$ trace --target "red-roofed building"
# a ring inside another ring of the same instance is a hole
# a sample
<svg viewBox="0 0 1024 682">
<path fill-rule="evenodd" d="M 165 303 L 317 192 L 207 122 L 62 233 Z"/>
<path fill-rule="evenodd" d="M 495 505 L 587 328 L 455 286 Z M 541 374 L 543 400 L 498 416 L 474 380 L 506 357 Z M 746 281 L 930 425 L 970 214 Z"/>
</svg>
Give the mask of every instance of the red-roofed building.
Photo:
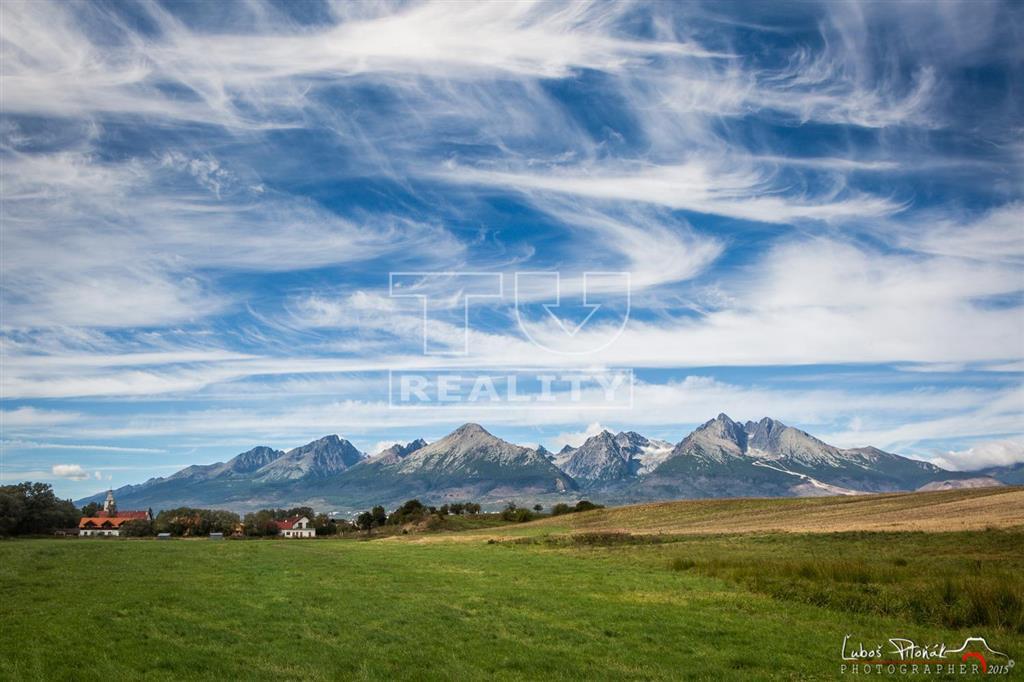
<svg viewBox="0 0 1024 682">
<path fill-rule="evenodd" d="M 312 538 L 316 536 L 315 530 L 311 527 L 309 519 L 304 516 L 294 516 L 283 520 L 274 522 L 278 529 L 278 534 L 287 538 Z"/>
<path fill-rule="evenodd" d="M 79 524 L 79 536 L 121 536 L 121 526 L 128 521 L 137 520 L 153 520 L 149 511 L 121 511 L 117 509 L 112 490 L 109 490 L 102 511 L 97 511 L 93 516 L 81 518 Z"/>
<path fill-rule="evenodd" d="M 100 518 L 114 518 L 137 519 L 150 520 L 150 515 L 148 511 L 122 511 L 116 510 L 112 515 L 105 511 L 97 511 L 93 516 Z"/>
</svg>

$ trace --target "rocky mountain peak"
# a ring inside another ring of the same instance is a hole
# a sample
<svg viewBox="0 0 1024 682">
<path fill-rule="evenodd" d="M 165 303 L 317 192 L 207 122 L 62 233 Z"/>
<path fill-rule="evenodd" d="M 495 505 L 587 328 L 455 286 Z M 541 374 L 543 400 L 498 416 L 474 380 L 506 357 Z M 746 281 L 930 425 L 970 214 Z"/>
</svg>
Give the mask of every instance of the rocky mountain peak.
<svg viewBox="0 0 1024 682">
<path fill-rule="evenodd" d="M 587 439 L 579 448 L 572 451 L 571 457 L 566 461 L 563 470 L 574 478 L 589 482 L 604 482 L 624 479 L 634 472 L 629 451 L 624 451 L 613 434 L 605 430 Z"/>
<path fill-rule="evenodd" d="M 622 431 L 615 435 L 615 440 L 622 447 L 633 449 L 637 449 L 642 448 L 650 444 L 650 440 L 644 436 L 634 431 Z"/>
<path fill-rule="evenodd" d="M 466 423 L 459 427 L 447 437 L 468 437 L 487 436 L 494 437 L 480 425 L 475 423 Z"/>
<path fill-rule="evenodd" d="M 376 459 L 387 457 L 394 459 L 401 459 L 427 445 L 425 439 L 419 438 L 404 445 L 397 443 L 377 454 Z"/>
<path fill-rule="evenodd" d="M 692 435 L 700 434 L 704 436 L 709 436 L 715 439 L 734 444 L 742 453 L 747 447 L 747 433 L 743 426 L 733 420 L 724 413 L 720 413 L 716 418 L 705 423 L 696 429 Z"/>
<path fill-rule="evenodd" d="M 335 434 L 330 434 L 287 452 L 286 457 L 298 457 L 310 455 L 317 457 L 337 458 L 347 466 L 351 466 L 363 458 L 363 454 L 349 442 Z"/>
<path fill-rule="evenodd" d="M 332 434 L 288 451 L 278 458 L 262 467 L 256 472 L 257 478 L 264 481 L 281 480 L 293 480 L 308 476 L 323 477 L 339 473 L 363 460 L 363 454 L 348 441 Z"/>
<path fill-rule="evenodd" d="M 764 417 L 759 422 L 748 421 L 745 426 L 748 437 L 749 446 L 761 450 L 770 450 L 777 444 L 780 434 L 789 427 L 784 424 L 768 417 Z"/>
<path fill-rule="evenodd" d="M 413 441 L 409 442 L 404 448 L 404 454 L 409 454 L 427 445 L 427 441 L 421 438 L 418 438 Z"/>
<path fill-rule="evenodd" d="M 227 462 L 227 468 L 236 473 L 247 473 L 255 471 L 276 459 L 284 454 L 283 452 L 266 446 L 258 446 L 236 456 Z"/>
</svg>

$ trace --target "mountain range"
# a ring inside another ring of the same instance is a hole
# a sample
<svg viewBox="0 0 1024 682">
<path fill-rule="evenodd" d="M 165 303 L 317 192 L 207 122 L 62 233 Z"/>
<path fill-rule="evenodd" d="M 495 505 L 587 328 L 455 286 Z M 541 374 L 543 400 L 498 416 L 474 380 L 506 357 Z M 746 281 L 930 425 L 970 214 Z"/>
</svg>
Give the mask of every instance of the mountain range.
<svg viewBox="0 0 1024 682">
<path fill-rule="evenodd" d="M 225 462 L 189 466 L 172 475 L 117 489 L 115 495 L 121 508 L 218 507 L 244 511 L 266 507 L 307 504 L 323 510 L 352 511 L 381 503 L 389 508 L 414 497 L 431 504 L 473 500 L 494 508 L 511 501 L 518 503 L 572 501 L 585 497 L 594 501 L 620 503 L 686 498 L 839 495 L 1023 483 L 1021 464 L 969 472 L 954 472 L 872 447 L 841 449 L 771 418 L 739 423 L 722 414 L 698 427 L 677 444 L 648 438 L 636 432 L 597 433 L 577 447 L 565 446 L 558 453 L 516 445 L 495 437 L 478 424 L 466 424 L 432 444 L 420 439 L 367 456 L 345 439 L 333 434 L 284 452 L 260 445 Z M 102 501 L 104 492 L 78 502 Z"/>
</svg>

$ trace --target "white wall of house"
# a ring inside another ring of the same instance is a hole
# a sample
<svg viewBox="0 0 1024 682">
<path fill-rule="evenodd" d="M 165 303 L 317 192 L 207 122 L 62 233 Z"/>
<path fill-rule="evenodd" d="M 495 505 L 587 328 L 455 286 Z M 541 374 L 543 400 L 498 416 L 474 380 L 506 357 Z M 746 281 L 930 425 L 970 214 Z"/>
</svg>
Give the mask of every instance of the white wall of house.
<svg viewBox="0 0 1024 682">
<path fill-rule="evenodd" d="M 120 536 L 121 532 L 119 529 L 80 529 L 79 536 Z"/>
<path fill-rule="evenodd" d="M 310 527 L 310 523 L 308 518 L 304 517 L 296 521 L 292 529 L 283 529 L 279 531 L 280 535 L 289 538 L 311 538 L 316 536 L 315 529 Z"/>
<path fill-rule="evenodd" d="M 289 529 L 281 530 L 280 533 L 283 537 L 294 538 L 310 538 L 315 537 L 315 529 L 302 529 L 296 528 L 294 529 Z"/>
</svg>

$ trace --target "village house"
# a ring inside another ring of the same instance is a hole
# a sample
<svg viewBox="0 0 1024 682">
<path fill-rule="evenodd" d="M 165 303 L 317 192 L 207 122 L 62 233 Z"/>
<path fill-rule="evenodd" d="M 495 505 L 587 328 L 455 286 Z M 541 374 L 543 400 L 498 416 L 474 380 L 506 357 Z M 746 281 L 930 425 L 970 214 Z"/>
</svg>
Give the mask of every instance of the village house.
<svg viewBox="0 0 1024 682">
<path fill-rule="evenodd" d="M 288 538 L 312 538 L 316 536 L 316 531 L 311 527 L 309 518 L 303 516 L 293 516 L 281 521 L 275 521 L 280 536 Z"/>
<path fill-rule="evenodd" d="M 94 516 L 81 518 L 78 527 L 79 536 L 121 536 L 121 526 L 131 520 L 153 520 L 149 510 L 141 511 L 122 511 L 117 509 L 116 502 L 113 495 L 112 490 L 108 490 L 107 496 L 102 511 L 97 511 Z"/>
</svg>

